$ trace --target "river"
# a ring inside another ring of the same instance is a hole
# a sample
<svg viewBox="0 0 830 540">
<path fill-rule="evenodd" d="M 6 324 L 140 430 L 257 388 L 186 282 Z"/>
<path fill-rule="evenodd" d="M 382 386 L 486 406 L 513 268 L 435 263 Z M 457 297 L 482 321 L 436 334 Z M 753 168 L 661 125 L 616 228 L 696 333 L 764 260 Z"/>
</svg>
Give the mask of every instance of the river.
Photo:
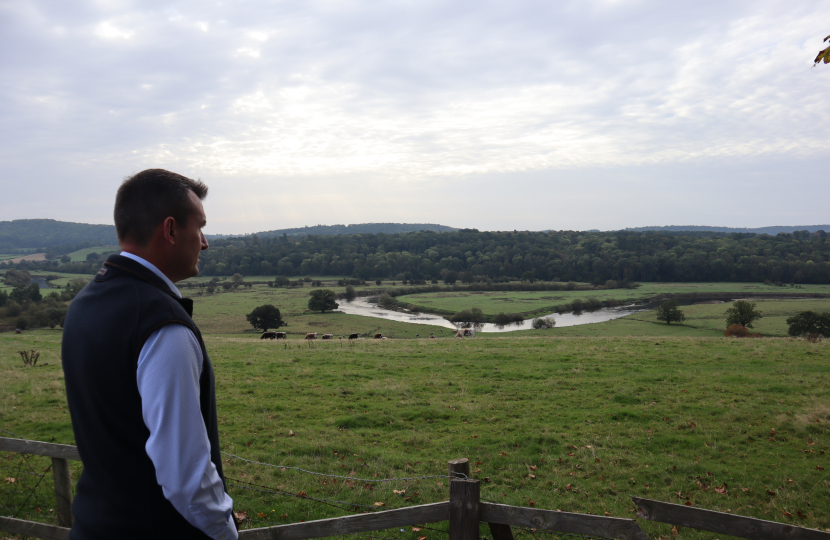
<svg viewBox="0 0 830 540">
<path fill-rule="evenodd" d="M 446 328 L 455 329 L 456 325 L 438 315 L 423 313 L 402 312 L 384 309 L 369 301 L 364 297 L 348 302 L 340 299 L 338 311 L 349 314 L 381 318 L 388 320 L 437 326 Z M 553 313 L 544 316 L 553 318 L 556 322 L 556 327 L 563 327 L 602 322 L 619 318 L 632 314 L 652 309 L 652 307 L 630 305 L 624 306 L 572 313 L 557 314 Z M 501 326 L 490 323 L 475 326 L 478 332 L 507 332 L 531 329 L 532 319 L 527 319 L 522 322 Z"/>
</svg>

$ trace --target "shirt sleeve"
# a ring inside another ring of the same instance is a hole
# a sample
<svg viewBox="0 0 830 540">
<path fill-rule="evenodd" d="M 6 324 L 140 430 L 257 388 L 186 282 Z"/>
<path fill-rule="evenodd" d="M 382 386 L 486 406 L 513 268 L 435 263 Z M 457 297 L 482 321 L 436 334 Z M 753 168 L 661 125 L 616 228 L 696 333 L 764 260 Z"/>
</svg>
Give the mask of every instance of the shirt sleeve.
<svg viewBox="0 0 830 540">
<path fill-rule="evenodd" d="M 210 444 L 199 404 L 200 393 L 199 380 L 201 375 L 203 359 L 200 346 L 191 330 L 182 324 L 168 324 L 153 333 L 146 341 L 139 355 L 137 373 L 137 383 L 142 402 L 142 415 L 150 434 L 145 449 L 155 467 L 157 479 L 165 497 L 188 522 L 215 540 L 235 540 L 239 537 L 231 517 L 233 501 L 224 490 L 223 484 L 210 457 Z"/>
</svg>

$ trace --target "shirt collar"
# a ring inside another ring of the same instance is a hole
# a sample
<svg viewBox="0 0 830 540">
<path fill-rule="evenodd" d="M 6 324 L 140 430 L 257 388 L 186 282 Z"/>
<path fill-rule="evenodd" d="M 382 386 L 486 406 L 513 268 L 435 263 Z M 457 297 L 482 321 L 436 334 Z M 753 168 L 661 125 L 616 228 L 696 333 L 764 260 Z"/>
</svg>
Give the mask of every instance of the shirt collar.
<svg viewBox="0 0 830 540">
<path fill-rule="evenodd" d="M 150 270 L 165 282 L 169 288 L 178 298 L 182 298 L 181 293 L 171 280 L 158 269 L 155 265 L 136 255 L 125 251 L 121 251 L 120 255 L 133 260 Z"/>
</svg>

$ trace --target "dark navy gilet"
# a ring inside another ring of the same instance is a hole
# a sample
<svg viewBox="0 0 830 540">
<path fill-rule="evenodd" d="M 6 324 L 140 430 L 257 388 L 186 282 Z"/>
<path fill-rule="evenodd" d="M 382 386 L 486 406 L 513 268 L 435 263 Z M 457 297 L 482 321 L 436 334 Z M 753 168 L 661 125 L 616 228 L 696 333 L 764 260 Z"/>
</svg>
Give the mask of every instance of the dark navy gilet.
<svg viewBox="0 0 830 540">
<path fill-rule="evenodd" d="M 177 298 L 160 278 L 136 261 L 119 255 L 111 255 L 95 278 L 73 299 L 66 316 L 62 344 L 62 360 L 69 408 L 77 446 L 84 465 L 73 504 L 74 524 L 69 536 L 71 540 L 136 539 L 207 539 L 206 535 L 185 520 L 165 497 L 156 479 L 155 468 L 144 449 L 150 432 L 144 423 L 136 378 L 138 356 L 147 338 L 156 330 L 168 324 L 182 324 L 191 329 L 199 342 L 203 357 L 202 374 L 200 380 L 200 406 L 211 447 L 211 459 L 224 482 L 218 438 L 214 374 L 201 334 L 192 319 L 192 300 Z"/>
</svg>

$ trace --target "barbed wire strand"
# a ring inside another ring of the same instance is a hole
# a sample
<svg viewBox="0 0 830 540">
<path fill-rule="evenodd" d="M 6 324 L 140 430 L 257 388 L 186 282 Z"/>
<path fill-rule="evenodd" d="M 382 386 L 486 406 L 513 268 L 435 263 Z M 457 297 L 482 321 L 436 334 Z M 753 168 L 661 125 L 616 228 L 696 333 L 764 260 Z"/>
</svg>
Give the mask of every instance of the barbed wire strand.
<svg viewBox="0 0 830 540">
<path fill-rule="evenodd" d="M 22 439 L 24 438 L 22 437 L 21 437 L 11 432 L 4 429 L 0 428 L 0 431 L 10 434 L 17 438 Z"/>
<path fill-rule="evenodd" d="M 280 490 L 275 490 L 271 489 L 267 486 L 263 486 L 228 477 L 226 479 L 247 484 L 254 487 L 250 487 L 234 484 L 229 484 L 229 486 L 237 487 L 250 490 L 294 497 L 323 503 L 336 508 L 345 510 L 347 509 L 335 505 L 339 504 L 351 507 L 360 507 L 369 508 L 375 511 L 376 507 L 361 504 L 330 500 L 311 497 Z"/>
<path fill-rule="evenodd" d="M 380 479 L 368 479 L 358 478 L 350 476 L 334 475 L 301 469 L 301 468 L 260 462 L 246 459 L 223 451 L 222 454 L 253 464 L 261 465 L 275 468 L 295 470 L 309 474 L 334 478 L 339 478 L 347 480 L 366 482 L 382 482 L 405 481 L 421 479 L 439 478 L 452 479 L 469 479 L 469 477 L 463 473 L 453 473 L 458 476 L 440 475 L 435 475 L 415 477 L 394 478 Z"/>
</svg>

